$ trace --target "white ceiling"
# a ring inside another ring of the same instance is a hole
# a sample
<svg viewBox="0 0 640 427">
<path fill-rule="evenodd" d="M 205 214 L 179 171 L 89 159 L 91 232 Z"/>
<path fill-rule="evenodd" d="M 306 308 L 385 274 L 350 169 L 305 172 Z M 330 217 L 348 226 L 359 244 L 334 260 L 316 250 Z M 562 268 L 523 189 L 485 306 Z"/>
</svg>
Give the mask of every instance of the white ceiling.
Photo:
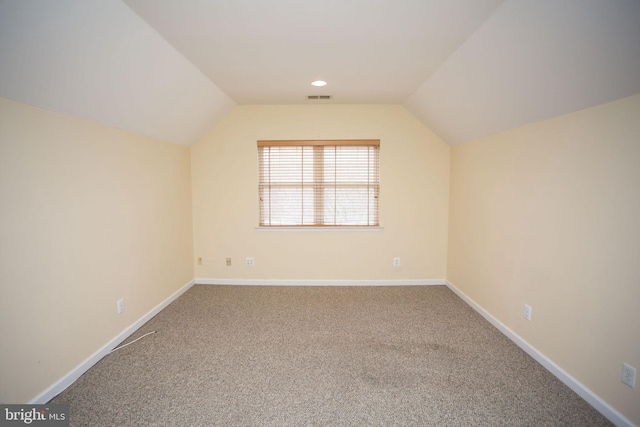
<svg viewBox="0 0 640 427">
<path fill-rule="evenodd" d="M 189 0 L 185 1 L 125 0 L 127 4 L 239 104 L 293 104 L 305 102 L 307 94 L 331 94 L 335 103 L 403 103 L 491 14 L 503 0 L 287 0 L 267 1 L 261 0 L 223 1 Z M 316 79 L 323 79 L 330 83 L 327 87 L 315 90 L 309 83 Z"/>
<path fill-rule="evenodd" d="M 306 0 L 67 0 L 0 0 L 0 92 L 1 96 L 183 144 L 193 144 L 237 104 L 386 103 L 403 104 L 448 143 L 453 144 L 640 93 L 640 0 L 325 0 L 313 2 Z M 310 94 L 333 95 L 330 101 L 306 101 Z M 325 88 L 313 88 L 309 83 L 318 78 L 330 82 Z"/>
</svg>

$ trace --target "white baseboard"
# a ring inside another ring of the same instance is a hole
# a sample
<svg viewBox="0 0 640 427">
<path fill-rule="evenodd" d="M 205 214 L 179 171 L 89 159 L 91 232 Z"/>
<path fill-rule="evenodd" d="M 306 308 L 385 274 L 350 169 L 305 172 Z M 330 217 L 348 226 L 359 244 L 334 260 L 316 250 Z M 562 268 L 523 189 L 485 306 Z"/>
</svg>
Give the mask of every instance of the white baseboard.
<svg viewBox="0 0 640 427">
<path fill-rule="evenodd" d="M 450 282 L 446 280 L 446 286 L 454 292 L 470 306 L 512 341 L 561 381 L 575 392 L 608 419 L 617 426 L 634 427 L 635 425 L 629 420 L 603 400 L 597 395 L 569 374 L 522 338 L 485 310 L 469 297 L 457 288 Z"/>
<path fill-rule="evenodd" d="M 148 321 L 180 296 L 195 284 L 195 280 L 192 280 L 186 284 L 150 311 L 143 316 L 137 321 L 115 337 L 83 362 L 30 401 L 29 404 L 45 404 L 72 384 L 83 374 L 87 371 L 118 345 Z"/>
<path fill-rule="evenodd" d="M 325 280 L 271 279 L 218 279 L 196 278 L 194 283 L 205 285 L 234 285 L 257 286 L 416 286 L 439 285 L 445 285 L 445 279 L 425 279 L 371 280 L 335 280 L 331 279 Z"/>
</svg>

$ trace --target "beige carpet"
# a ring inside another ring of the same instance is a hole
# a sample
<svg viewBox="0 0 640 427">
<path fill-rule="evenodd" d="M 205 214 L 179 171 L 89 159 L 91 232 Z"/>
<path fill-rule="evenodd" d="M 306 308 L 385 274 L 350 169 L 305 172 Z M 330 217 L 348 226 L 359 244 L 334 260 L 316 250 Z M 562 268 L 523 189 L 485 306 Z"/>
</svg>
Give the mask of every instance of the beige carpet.
<svg viewBox="0 0 640 427">
<path fill-rule="evenodd" d="M 104 358 L 52 402 L 70 404 L 72 426 L 358 426 L 362 425 L 409 426 L 581 426 L 612 425 L 600 414 L 515 345 L 445 287 L 257 287 L 196 285 L 130 337 L 128 342 L 151 331 L 158 331 Z"/>
</svg>

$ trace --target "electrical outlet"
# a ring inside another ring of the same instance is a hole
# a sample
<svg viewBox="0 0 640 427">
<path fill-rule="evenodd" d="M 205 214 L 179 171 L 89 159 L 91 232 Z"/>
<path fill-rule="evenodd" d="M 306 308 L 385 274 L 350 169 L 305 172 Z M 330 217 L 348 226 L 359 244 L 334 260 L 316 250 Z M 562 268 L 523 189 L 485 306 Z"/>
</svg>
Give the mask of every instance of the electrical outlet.
<svg viewBox="0 0 640 427">
<path fill-rule="evenodd" d="M 524 304 L 524 310 L 523 314 L 525 319 L 529 321 L 531 321 L 532 313 L 532 308 L 528 304 Z"/>
<path fill-rule="evenodd" d="M 632 388 L 635 388 L 636 369 L 632 366 L 625 363 L 623 363 L 622 378 L 622 382 Z"/>
<path fill-rule="evenodd" d="M 203 263 L 203 259 L 202 257 L 198 257 L 197 260 L 198 265 L 202 265 Z"/>
<path fill-rule="evenodd" d="M 255 263 L 254 262 L 254 258 L 252 257 L 247 257 L 246 260 L 246 266 L 253 267 L 254 267 Z"/>
<path fill-rule="evenodd" d="M 124 311 L 125 308 L 124 303 L 124 298 L 120 298 L 122 299 L 117 300 L 117 313 L 120 314 Z"/>
<path fill-rule="evenodd" d="M 230 257 L 227 257 L 226 260 L 226 266 L 230 266 L 232 265 L 232 261 Z"/>
<path fill-rule="evenodd" d="M 393 266 L 396 267 L 400 267 L 401 263 L 400 265 L 400 258 L 398 257 L 394 257 L 393 260 Z"/>
</svg>

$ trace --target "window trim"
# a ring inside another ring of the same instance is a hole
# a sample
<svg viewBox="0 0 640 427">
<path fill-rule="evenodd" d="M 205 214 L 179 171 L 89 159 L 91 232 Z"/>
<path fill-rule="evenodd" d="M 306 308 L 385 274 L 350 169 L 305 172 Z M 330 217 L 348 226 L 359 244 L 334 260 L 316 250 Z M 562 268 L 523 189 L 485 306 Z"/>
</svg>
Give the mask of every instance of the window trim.
<svg viewBox="0 0 640 427">
<path fill-rule="evenodd" d="M 333 146 L 337 147 L 362 146 L 373 147 L 377 149 L 377 170 L 378 176 L 377 183 L 377 198 L 379 199 L 380 187 L 379 166 L 379 157 L 380 139 L 343 139 L 341 140 L 258 140 L 257 143 L 258 150 L 262 147 L 328 147 Z M 377 223 L 369 225 L 346 224 L 342 225 L 334 224 L 308 224 L 286 225 L 264 225 L 260 223 L 260 214 L 256 230 L 265 231 L 377 231 L 382 230 L 379 215 L 379 200 L 376 203 L 376 215 Z M 261 208 L 260 201 L 260 177 L 258 180 L 258 212 Z M 258 173 L 260 173 L 260 163 L 258 163 Z"/>
<path fill-rule="evenodd" d="M 371 146 L 380 147 L 380 139 L 359 139 L 357 140 L 257 140 L 257 147 L 270 146 Z"/>
<path fill-rule="evenodd" d="M 256 226 L 255 230 L 259 231 L 276 232 L 376 232 L 381 231 L 385 228 L 381 225 L 363 226 L 346 225 L 342 226 L 329 225 L 325 226 L 305 225 L 293 226 L 287 225 L 289 226 Z"/>
</svg>

